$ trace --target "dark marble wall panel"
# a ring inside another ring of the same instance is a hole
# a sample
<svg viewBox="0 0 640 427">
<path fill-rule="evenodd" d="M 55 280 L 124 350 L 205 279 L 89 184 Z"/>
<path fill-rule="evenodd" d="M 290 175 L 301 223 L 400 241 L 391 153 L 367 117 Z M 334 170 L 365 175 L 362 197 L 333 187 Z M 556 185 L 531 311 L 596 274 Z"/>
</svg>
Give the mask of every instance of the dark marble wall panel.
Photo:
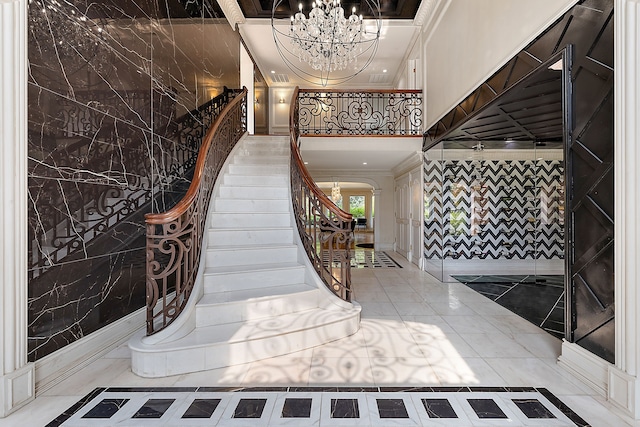
<svg viewBox="0 0 640 427">
<path fill-rule="evenodd" d="M 206 124 L 195 110 L 227 88 L 239 88 L 239 39 L 214 3 L 177 0 L 109 0 L 98 2 L 83 0 L 31 0 L 29 6 L 29 360 L 36 360 L 144 306 L 145 297 L 144 276 L 144 213 L 168 210 L 183 196 L 190 182 L 194 158 Z"/>
</svg>

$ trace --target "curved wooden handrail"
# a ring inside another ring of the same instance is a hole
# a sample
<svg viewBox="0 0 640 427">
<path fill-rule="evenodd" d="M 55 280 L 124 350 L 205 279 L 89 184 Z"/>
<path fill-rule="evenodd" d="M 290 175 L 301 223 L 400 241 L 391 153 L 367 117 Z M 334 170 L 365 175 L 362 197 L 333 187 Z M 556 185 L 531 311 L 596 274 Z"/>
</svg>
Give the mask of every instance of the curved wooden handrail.
<svg viewBox="0 0 640 427">
<path fill-rule="evenodd" d="M 300 89 L 296 87 L 292 97 L 290 115 L 290 139 L 291 149 L 298 167 L 302 173 L 302 177 L 305 183 L 314 194 L 314 195 L 324 202 L 322 203 L 339 218 L 344 221 L 352 221 L 352 215 L 339 208 L 317 185 L 308 172 L 301 157 L 298 145 L 299 134 L 297 131 L 298 128 L 297 123 L 294 123 L 294 108 L 296 104 L 295 100 L 297 100 Z"/>
<path fill-rule="evenodd" d="M 205 135 L 197 158 L 193 179 L 185 196 L 171 209 L 163 213 L 149 214 L 145 215 L 147 235 L 146 242 L 147 334 L 151 335 L 165 328 L 177 318 L 185 307 L 195 285 L 201 254 L 208 210 L 215 182 L 227 158 L 236 144 L 246 131 L 246 100 L 247 90 L 245 87 L 242 92 L 227 104 Z"/>
<path fill-rule="evenodd" d="M 177 219 L 180 215 L 184 214 L 190 205 L 194 201 L 205 170 L 206 155 L 213 141 L 213 135 L 215 135 L 222 124 L 222 120 L 216 120 L 206 133 L 203 139 L 203 142 L 198 153 L 198 158 L 195 166 L 195 170 L 192 181 L 186 194 L 174 207 L 167 211 L 162 213 L 149 213 L 145 215 L 145 221 L 149 224 L 161 224 L 165 222 Z M 247 89 L 245 87 L 241 93 L 232 100 L 223 110 L 220 115 L 221 118 L 236 105 L 242 102 L 247 93 Z"/>
<path fill-rule="evenodd" d="M 330 290 L 339 297 L 347 302 L 351 302 L 351 277 L 350 266 L 351 262 L 350 247 L 353 240 L 353 219 L 351 214 L 342 210 L 319 188 L 311 177 L 304 164 L 299 149 L 298 96 L 299 88 L 295 87 L 290 110 L 291 184 L 291 195 L 297 229 L 310 262 L 313 266 L 321 279 Z"/>
</svg>

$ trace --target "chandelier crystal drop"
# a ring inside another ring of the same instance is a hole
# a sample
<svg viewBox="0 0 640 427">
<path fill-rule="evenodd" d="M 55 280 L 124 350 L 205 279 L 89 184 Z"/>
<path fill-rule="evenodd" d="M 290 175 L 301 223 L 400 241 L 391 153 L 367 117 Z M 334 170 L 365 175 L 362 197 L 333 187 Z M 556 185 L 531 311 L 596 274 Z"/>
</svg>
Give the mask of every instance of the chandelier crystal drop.
<svg viewBox="0 0 640 427">
<path fill-rule="evenodd" d="M 287 31 L 275 22 L 275 13 L 283 0 L 275 0 L 272 12 L 272 27 L 275 43 L 282 58 L 292 71 L 302 79 L 315 84 L 319 81 L 322 85 L 342 83 L 356 76 L 371 62 L 376 51 L 380 36 L 381 22 L 379 0 L 365 0 L 374 19 L 365 21 L 362 14 L 357 15 L 356 7 L 352 7 L 350 16 L 346 17 L 340 0 L 318 0 L 313 2 L 308 16 L 304 14 L 304 6 L 300 2 L 298 12 L 291 16 Z M 366 59 L 358 65 L 358 58 L 366 53 Z"/>
</svg>

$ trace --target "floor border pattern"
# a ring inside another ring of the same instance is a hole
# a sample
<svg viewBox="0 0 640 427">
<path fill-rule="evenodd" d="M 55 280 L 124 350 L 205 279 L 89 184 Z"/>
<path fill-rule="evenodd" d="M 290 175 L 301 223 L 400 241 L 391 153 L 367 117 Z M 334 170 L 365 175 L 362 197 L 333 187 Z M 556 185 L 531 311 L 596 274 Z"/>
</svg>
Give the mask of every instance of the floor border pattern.
<svg viewBox="0 0 640 427">
<path fill-rule="evenodd" d="M 313 426 L 347 427 L 352 426 L 386 427 L 391 426 L 510 426 L 571 426 L 588 427 L 589 425 L 547 389 L 530 387 L 265 387 L 243 388 L 215 387 L 174 387 L 134 388 L 111 387 L 97 388 L 51 422 L 45 427 L 141 426 L 294 426 L 298 427 Z"/>
</svg>

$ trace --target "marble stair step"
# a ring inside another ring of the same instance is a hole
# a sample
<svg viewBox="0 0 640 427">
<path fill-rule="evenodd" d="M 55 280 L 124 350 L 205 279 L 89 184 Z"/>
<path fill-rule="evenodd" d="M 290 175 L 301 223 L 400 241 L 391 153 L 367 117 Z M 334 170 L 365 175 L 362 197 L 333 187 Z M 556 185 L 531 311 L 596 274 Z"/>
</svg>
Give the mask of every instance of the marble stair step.
<svg viewBox="0 0 640 427">
<path fill-rule="evenodd" d="M 240 246 L 245 245 L 287 244 L 292 244 L 294 233 L 293 227 L 278 227 L 274 228 L 246 229 L 244 228 L 234 229 L 208 229 L 208 243 L 209 247 L 224 246 L 231 244 Z"/>
<path fill-rule="evenodd" d="M 275 165 L 288 165 L 289 156 L 281 155 L 256 155 L 253 154 L 249 155 L 239 155 L 234 157 L 232 164 L 240 165 L 244 164 L 251 165 L 260 165 L 264 164 Z"/>
<path fill-rule="evenodd" d="M 231 229 L 244 228 L 250 229 L 265 228 L 291 227 L 291 216 L 290 212 L 215 212 L 211 214 L 211 228 Z"/>
<path fill-rule="evenodd" d="M 207 267 L 204 272 L 204 292 L 207 293 L 234 290 L 252 289 L 264 287 L 272 287 L 278 285 L 287 285 L 301 283 L 305 281 L 305 266 L 296 262 L 288 263 L 274 263 L 267 265 L 254 265 L 250 267 L 244 265 L 220 267 L 215 268 L 211 267 Z"/>
<path fill-rule="evenodd" d="M 260 176 L 285 175 L 289 175 L 289 168 L 288 164 L 279 165 L 267 164 L 229 164 L 229 174 L 236 175 L 247 175 L 251 176 L 256 175 Z"/>
<path fill-rule="evenodd" d="M 210 293 L 206 293 L 198 302 L 196 308 L 196 327 L 205 327 L 219 324 L 270 318 L 307 310 L 318 306 L 318 288 L 302 283 L 294 284 Z"/>
<path fill-rule="evenodd" d="M 351 334 L 358 329 L 360 310 L 357 306 L 347 309 L 334 306 L 328 308 L 315 308 L 299 312 L 269 318 L 195 328 L 188 336 L 169 342 L 149 345 L 139 340 L 129 343 L 132 350 L 132 368 L 136 374 L 145 377 L 160 377 L 225 367 L 261 360 L 302 350 L 342 338 Z"/>
<path fill-rule="evenodd" d="M 229 199 L 217 198 L 214 203 L 214 208 L 216 212 L 226 212 L 230 213 L 239 212 L 246 212 L 281 213 L 290 211 L 288 199 Z"/>
<path fill-rule="evenodd" d="M 221 185 L 219 188 L 219 197 L 223 199 L 278 199 L 283 200 L 289 198 L 288 188 L 284 186 L 278 187 L 252 186 L 235 186 Z"/>
<path fill-rule="evenodd" d="M 235 266 L 244 265 L 249 270 L 253 265 L 277 263 L 288 263 L 297 262 L 297 246 L 292 244 L 290 245 L 248 246 L 221 246 L 213 248 L 207 248 L 206 255 L 206 265 L 212 267 Z"/>
<path fill-rule="evenodd" d="M 223 177 L 222 184 L 230 186 L 234 185 L 245 186 L 274 186 L 289 187 L 289 176 L 284 174 L 280 175 L 273 175 L 265 176 L 255 175 L 251 176 L 226 174 Z"/>
</svg>

